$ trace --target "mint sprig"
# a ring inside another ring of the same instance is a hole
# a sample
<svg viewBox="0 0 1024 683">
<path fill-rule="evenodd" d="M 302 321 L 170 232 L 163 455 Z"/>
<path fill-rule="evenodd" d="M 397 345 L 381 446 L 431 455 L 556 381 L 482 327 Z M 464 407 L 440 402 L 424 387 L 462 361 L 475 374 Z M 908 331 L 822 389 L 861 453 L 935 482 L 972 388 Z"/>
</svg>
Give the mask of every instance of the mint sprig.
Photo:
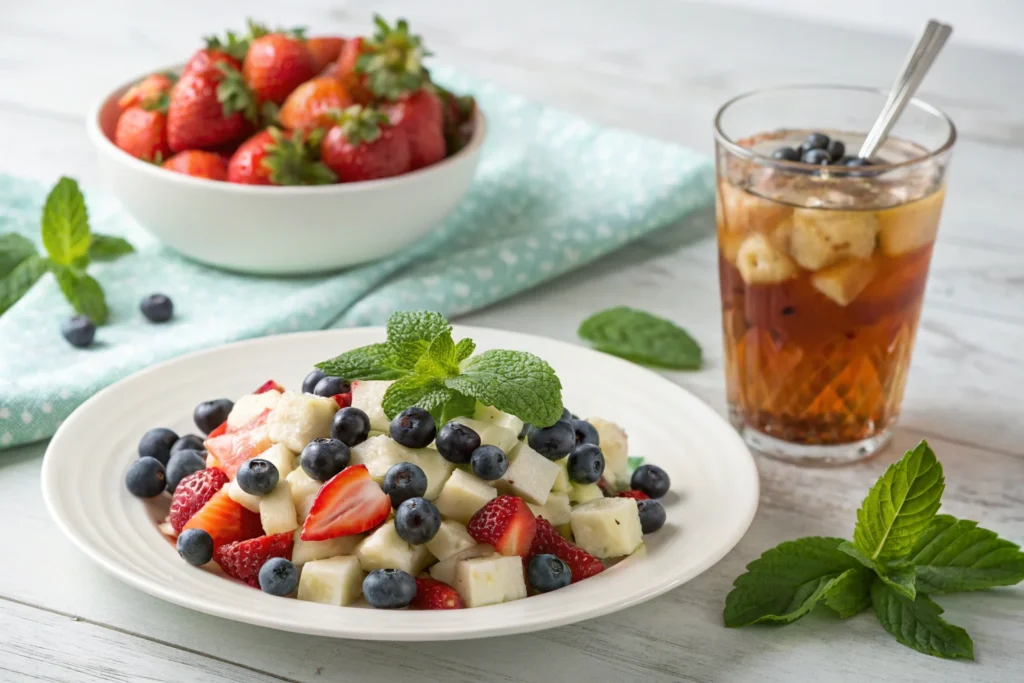
<svg viewBox="0 0 1024 683">
<path fill-rule="evenodd" d="M 604 310 L 594 314 L 582 322 L 578 330 L 578 336 L 600 351 L 624 358 L 639 364 L 672 369 L 700 369 L 702 362 L 702 351 L 696 341 L 684 330 L 672 322 L 640 310 L 623 306 Z"/>
<path fill-rule="evenodd" d="M 1015 584 L 1024 580 L 1024 556 L 1019 547 L 970 521 L 936 514 L 944 486 L 943 469 L 925 440 L 884 472 L 860 506 L 853 543 L 835 538 L 807 537 L 783 543 L 749 564 L 727 597 L 723 616 L 726 627 L 735 627 L 762 622 L 789 623 L 805 615 L 822 603 L 844 619 L 872 606 L 882 626 L 901 643 L 926 654 L 948 658 L 974 658 L 973 642 L 965 630 L 941 619 L 942 608 L 931 599 L 930 594 L 977 590 Z"/>
<path fill-rule="evenodd" d="M 78 313 L 89 316 L 98 326 L 107 320 L 109 313 L 102 288 L 86 271 L 91 261 L 110 261 L 132 252 L 132 246 L 124 238 L 93 233 L 90 228 L 86 203 L 76 181 L 63 176 L 47 195 L 41 218 L 41 240 L 48 256 L 41 256 L 33 243 L 22 235 L 10 233 L 0 235 L 0 316 L 24 296 L 47 270 L 52 272 L 67 300 Z"/>
</svg>

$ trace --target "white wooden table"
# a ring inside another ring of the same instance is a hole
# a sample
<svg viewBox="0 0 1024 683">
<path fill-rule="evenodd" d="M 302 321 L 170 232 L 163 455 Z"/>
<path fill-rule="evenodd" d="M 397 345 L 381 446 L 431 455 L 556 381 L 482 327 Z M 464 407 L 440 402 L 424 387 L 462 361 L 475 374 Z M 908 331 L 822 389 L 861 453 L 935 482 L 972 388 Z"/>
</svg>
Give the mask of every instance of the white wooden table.
<svg viewBox="0 0 1024 683">
<path fill-rule="evenodd" d="M 948 619 L 968 629 L 975 639 L 978 662 L 949 662 L 921 656 L 895 643 L 868 613 L 843 623 L 817 614 L 784 629 L 723 629 L 720 612 L 732 579 L 765 548 L 800 535 L 849 535 L 860 498 L 887 463 L 923 436 L 929 439 L 945 465 L 947 511 L 974 519 L 1017 541 L 1024 540 L 1024 426 L 1019 389 L 1024 376 L 1024 195 L 1020 188 L 1024 158 L 1024 57 L 957 46 L 955 37 L 924 86 L 924 95 L 953 115 L 961 133 L 900 428 L 892 450 L 875 461 L 844 469 L 814 471 L 760 460 L 763 493 L 758 517 L 739 547 L 705 575 L 656 601 L 601 619 L 531 635 L 472 642 L 408 644 L 350 642 L 275 632 L 193 613 L 142 594 L 103 574 L 63 538 L 45 512 L 39 492 L 40 444 L 0 454 L 0 681 L 452 681 L 804 681 L 1024 681 L 1024 589 L 944 598 Z M 677 0 L 600 0 L 485 2 L 379 0 L 372 7 L 387 16 L 407 16 L 444 60 L 534 98 L 598 119 L 710 152 L 711 114 L 731 93 L 786 82 L 831 82 L 887 85 L 910 42 Z M 305 0 L 286 4 L 267 0 L 210 0 L 77 2 L 0 0 L 0 170 L 51 181 L 63 173 L 97 186 L 96 165 L 82 125 L 87 108 L 106 88 L 154 67 L 180 61 L 205 33 L 242 24 L 247 14 L 274 24 L 308 24 L 326 32 L 354 33 L 368 25 L 369 7 L 355 0 Z M 462 319 L 466 323 L 511 328 L 572 341 L 579 319 L 600 307 L 628 303 L 670 316 L 686 325 L 705 345 L 708 366 L 699 373 L 669 375 L 719 409 L 724 409 L 716 274 L 712 239 L 683 246 L 670 230 L 525 295 Z"/>
</svg>

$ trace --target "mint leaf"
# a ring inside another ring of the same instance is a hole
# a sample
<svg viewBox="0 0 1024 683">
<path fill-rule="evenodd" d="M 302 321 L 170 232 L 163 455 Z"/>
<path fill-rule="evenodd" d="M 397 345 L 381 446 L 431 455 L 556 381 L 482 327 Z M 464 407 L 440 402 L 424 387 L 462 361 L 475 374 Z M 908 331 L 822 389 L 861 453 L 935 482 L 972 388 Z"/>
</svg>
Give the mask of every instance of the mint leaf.
<svg viewBox="0 0 1024 683">
<path fill-rule="evenodd" d="M 37 254 L 34 244 L 28 239 L 19 234 L 13 233 L 0 234 L 0 279 L 6 276 L 16 267 L 28 258 Z"/>
<path fill-rule="evenodd" d="M 525 352 L 506 350 L 491 350 L 470 358 L 464 362 L 461 375 L 444 380 L 446 386 L 460 393 L 474 398 L 487 405 L 512 414 L 529 423 L 544 426 L 554 424 L 562 414 L 561 384 L 550 365 L 538 357 Z"/>
<path fill-rule="evenodd" d="M 767 551 L 747 566 L 747 572 L 735 579 L 733 589 L 726 598 L 724 621 L 727 628 L 762 622 L 789 623 L 809 613 L 847 571 L 859 569 L 859 565 L 851 558 L 837 550 L 843 539 L 823 537 L 809 537 L 783 543 Z"/>
<path fill-rule="evenodd" d="M 450 396 L 447 390 L 438 378 L 414 374 L 398 379 L 388 387 L 382 401 L 382 407 L 389 420 L 393 419 L 406 408 L 413 406 L 419 406 L 429 411 L 447 401 Z"/>
<path fill-rule="evenodd" d="M 641 466 L 644 462 L 644 458 L 639 456 L 629 456 L 627 459 L 627 466 L 626 471 L 627 477 L 631 478 L 636 469 Z"/>
<path fill-rule="evenodd" d="M 408 374 L 408 369 L 401 369 L 395 366 L 394 358 L 390 347 L 385 343 L 379 343 L 357 348 L 341 354 L 332 359 L 316 364 L 317 368 L 329 375 L 344 378 L 350 380 L 360 379 L 365 380 L 388 380 L 397 379 Z"/>
<path fill-rule="evenodd" d="M 413 369 L 415 374 L 438 378 L 444 378 L 456 376 L 460 371 L 456 348 L 450 330 L 446 330 L 435 337 L 417 361 Z"/>
<path fill-rule="evenodd" d="M 461 340 L 456 344 L 455 348 L 457 360 L 460 362 L 471 356 L 475 350 L 476 346 L 472 339 L 466 338 Z"/>
<path fill-rule="evenodd" d="M 91 240 L 88 251 L 88 257 L 93 260 L 98 261 L 109 261 L 114 260 L 124 255 L 134 252 L 133 246 L 126 240 L 121 237 L 92 233 Z"/>
<path fill-rule="evenodd" d="M 847 569 L 826 590 L 824 596 L 824 603 L 842 618 L 848 618 L 855 615 L 868 608 L 871 604 L 870 589 L 876 576 L 867 568 Z"/>
<path fill-rule="evenodd" d="M 961 658 L 974 659 L 973 641 L 964 629 L 950 624 L 941 618 L 942 608 L 925 595 L 920 594 L 912 601 L 893 591 L 887 584 L 879 581 L 872 586 L 871 593 L 872 604 L 881 625 L 901 643 L 923 653 L 944 658 Z"/>
<path fill-rule="evenodd" d="M 854 545 L 848 542 L 843 542 L 839 547 L 840 551 L 857 560 L 864 567 L 872 571 L 880 579 L 894 590 L 910 599 L 914 599 L 916 595 L 915 572 L 913 564 L 905 561 L 898 561 L 886 562 L 872 559 L 866 555 Z"/>
<path fill-rule="evenodd" d="M 909 560 L 915 564 L 918 590 L 925 593 L 945 593 L 976 590 L 1016 584 L 1024 580 L 1024 555 L 1016 544 L 998 537 L 996 533 L 979 527 L 976 522 L 957 519 L 948 515 L 937 515 L 917 541 Z"/>
<path fill-rule="evenodd" d="M 4 275 L 0 277 L 0 316 L 16 303 L 35 283 L 47 270 L 47 261 L 34 253 L 20 262 Z"/>
<path fill-rule="evenodd" d="M 696 369 L 702 366 L 702 354 L 700 346 L 687 332 L 672 322 L 643 311 L 623 306 L 609 309 L 596 313 L 582 322 L 578 331 L 579 337 L 591 343 L 596 349 L 640 364 L 675 369 Z"/>
<path fill-rule="evenodd" d="M 926 441 L 922 441 L 917 447 L 905 454 L 901 460 L 891 465 L 871 489 L 858 511 L 853 542 L 870 559 L 884 562 L 907 557 L 911 552 L 917 539 L 926 529 L 936 514 L 944 487 L 942 468 Z"/>
<path fill-rule="evenodd" d="M 387 323 L 388 344 L 394 358 L 395 367 L 411 370 L 433 340 L 443 332 L 451 333 L 451 325 L 442 314 L 431 311 L 400 311 L 392 314 Z"/>
<path fill-rule="evenodd" d="M 476 401 L 473 397 L 464 395 L 454 391 L 450 390 L 451 396 L 435 416 L 439 427 L 458 417 L 471 416 L 474 414 L 476 407 Z"/>
<path fill-rule="evenodd" d="M 45 202 L 41 223 L 42 241 L 53 262 L 62 265 L 69 265 L 77 259 L 87 257 L 90 243 L 90 232 L 85 201 L 76 181 L 70 178 L 62 177 L 50 192 Z"/>
<path fill-rule="evenodd" d="M 87 274 L 65 266 L 55 265 L 52 270 L 62 291 L 76 312 L 87 316 L 97 325 L 101 325 L 107 320 L 108 310 L 102 289 L 97 281 Z"/>
</svg>

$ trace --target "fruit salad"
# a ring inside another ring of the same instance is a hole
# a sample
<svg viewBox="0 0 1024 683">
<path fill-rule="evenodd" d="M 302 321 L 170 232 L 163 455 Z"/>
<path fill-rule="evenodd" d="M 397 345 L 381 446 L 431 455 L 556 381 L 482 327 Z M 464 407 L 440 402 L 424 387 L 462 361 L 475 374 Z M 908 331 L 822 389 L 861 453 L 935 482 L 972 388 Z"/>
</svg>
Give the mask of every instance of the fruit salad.
<svg viewBox="0 0 1024 683">
<path fill-rule="evenodd" d="M 629 457 L 627 432 L 613 421 L 596 417 L 581 419 L 561 405 L 560 384 L 548 364 L 532 355 L 514 351 L 488 351 L 474 356 L 472 340 L 452 341 L 450 324 L 436 313 L 396 313 L 389 325 L 387 342 L 351 351 L 320 364 L 292 390 L 272 380 L 236 400 L 218 399 L 199 403 L 192 412 L 196 427 L 206 436 L 180 435 L 166 428 L 153 428 L 139 440 L 139 457 L 126 471 L 128 492 L 143 499 L 170 495 L 169 513 L 159 529 L 174 541 L 181 558 L 193 566 L 211 568 L 269 594 L 339 606 L 365 603 L 376 608 L 451 609 L 492 605 L 556 590 L 599 574 L 616 560 L 632 554 L 667 521 L 661 498 L 669 491 L 670 479 L 663 469 Z M 504 372 L 502 388 L 476 381 L 485 367 Z M 527 422 L 540 416 L 555 420 L 543 427 Z M 350 377 L 331 373 L 346 368 Z"/>
<path fill-rule="evenodd" d="M 432 165 L 461 149 L 471 137 L 475 103 L 471 97 L 455 95 L 432 81 L 421 60 L 428 52 L 403 19 L 392 25 L 376 16 L 374 33 L 364 36 L 306 36 L 305 29 L 274 29 L 249 21 L 247 31 L 206 38 L 206 46 L 194 53 L 180 71 L 152 73 L 127 90 L 119 100 L 120 112 L 112 138 L 117 148 L 169 171 L 209 180 L 255 185 L 323 185 L 393 177 Z"/>
</svg>

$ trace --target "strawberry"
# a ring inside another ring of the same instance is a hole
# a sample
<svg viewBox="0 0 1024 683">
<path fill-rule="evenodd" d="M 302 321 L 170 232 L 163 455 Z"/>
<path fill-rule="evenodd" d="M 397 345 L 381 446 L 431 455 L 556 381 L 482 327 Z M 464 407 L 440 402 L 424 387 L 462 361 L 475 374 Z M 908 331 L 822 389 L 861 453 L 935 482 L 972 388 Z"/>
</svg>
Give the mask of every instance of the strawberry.
<svg viewBox="0 0 1024 683">
<path fill-rule="evenodd" d="M 187 149 L 211 148 L 231 142 L 247 134 L 258 119 L 258 107 L 252 92 L 248 89 L 237 70 L 227 64 L 223 63 L 201 69 L 195 69 L 184 74 L 171 91 L 168 112 L 168 141 L 172 151 L 177 152 Z"/>
<path fill-rule="evenodd" d="M 285 532 L 279 534 L 262 536 L 221 545 L 215 549 L 214 559 L 228 576 L 242 581 L 255 588 L 259 587 L 258 575 L 263 564 L 272 558 L 279 557 L 291 560 L 294 532 Z"/>
<path fill-rule="evenodd" d="M 399 175 L 410 170 L 410 148 L 403 130 L 387 125 L 387 117 L 375 110 L 355 105 L 335 115 L 337 124 L 329 130 L 324 138 L 321 150 L 324 163 L 336 174 L 341 182 L 351 182 L 384 178 Z"/>
<path fill-rule="evenodd" d="M 204 445 L 209 453 L 214 456 L 225 473 L 229 478 L 233 479 L 238 469 L 244 461 L 255 457 L 271 447 L 272 443 L 270 439 L 266 423 L 271 410 L 268 408 L 240 428 L 216 437 L 206 439 Z"/>
<path fill-rule="evenodd" d="M 314 72 L 319 73 L 330 64 L 336 62 L 342 50 L 345 43 L 345 39 L 337 36 L 319 36 L 306 39 L 306 46 L 309 53 Z"/>
<path fill-rule="evenodd" d="M 318 493 L 303 525 L 300 537 L 302 541 L 317 541 L 361 533 L 372 529 L 386 521 L 391 511 L 391 499 L 371 477 L 365 465 L 351 465 L 325 483 Z"/>
<path fill-rule="evenodd" d="M 524 556 L 530 551 L 537 527 L 536 519 L 525 502 L 516 496 L 501 495 L 491 500 L 473 515 L 467 527 L 470 536 L 479 543 L 492 545 L 502 555 L 511 556 L 515 555 Z"/>
<path fill-rule="evenodd" d="M 278 119 L 284 127 L 293 130 L 302 129 L 329 128 L 334 122 L 329 113 L 352 105 L 354 101 L 345 87 L 339 80 L 329 77 L 317 77 L 300 85 L 287 97 L 278 114 Z"/>
<path fill-rule="evenodd" d="M 410 153 L 411 171 L 441 161 L 446 156 L 446 146 L 444 134 L 444 115 L 441 100 L 432 90 L 424 88 L 416 91 L 387 107 L 386 112 L 392 125 L 405 133 L 408 140 Z"/>
<path fill-rule="evenodd" d="M 257 390 L 252 393 L 257 394 L 265 393 L 269 391 L 274 390 L 279 392 L 283 392 L 286 390 L 272 378 L 261 385 Z"/>
<path fill-rule="evenodd" d="M 117 102 L 122 110 L 137 106 L 156 108 L 152 106 L 159 102 L 164 94 L 168 93 L 176 81 L 176 76 L 172 73 L 157 73 L 148 76 L 138 83 L 127 90 Z"/>
<path fill-rule="evenodd" d="M 318 160 L 322 131 L 317 129 L 307 134 L 303 131 L 284 132 L 277 128 L 271 127 L 253 136 L 239 147 L 228 163 L 228 178 L 230 182 L 255 185 L 320 185 L 334 183 L 336 178 L 333 172 Z"/>
<path fill-rule="evenodd" d="M 186 150 L 174 155 L 164 162 L 161 167 L 168 170 L 190 176 L 220 181 L 227 181 L 227 169 L 225 161 L 220 155 L 210 152 L 199 150 Z"/>
<path fill-rule="evenodd" d="M 259 100 L 281 104 L 296 87 L 316 75 L 311 54 L 302 39 L 283 33 L 270 33 L 252 39 L 242 67 L 242 73 L 246 82 Z"/>
<path fill-rule="evenodd" d="M 453 588 L 439 581 L 429 578 L 415 578 L 417 592 L 409 607 L 413 609 L 434 610 L 459 609 L 463 607 L 461 599 L 457 591 Z"/>
<path fill-rule="evenodd" d="M 647 500 L 651 498 L 644 493 L 640 491 L 636 490 L 629 490 L 618 493 L 616 497 L 630 498 L 638 501 L 643 500 Z"/>
<path fill-rule="evenodd" d="M 170 154 L 167 138 L 167 119 L 165 113 L 155 110 L 147 110 L 141 106 L 131 106 L 123 111 L 118 119 L 114 136 L 115 145 L 136 158 L 155 163 L 162 163 Z"/>
<path fill-rule="evenodd" d="M 182 69 L 181 78 L 193 72 L 207 70 L 211 68 L 215 68 L 220 64 L 228 65 L 236 70 L 240 70 L 242 63 L 240 59 L 233 56 L 226 50 L 206 48 L 196 51 Z"/>
<path fill-rule="evenodd" d="M 217 437 L 221 436 L 229 431 L 228 421 L 225 421 L 212 431 L 210 433 L 207 437 L 207 439 L 213 439 Z"/>
<path fill-rule="evenodd" d="M 605 570 L 602 562 L 582 549 L 577 547 L 561 536 L 555 528 L 545 518 L 538 518 L 536 525 L 536 535 L 530 548 L 527 560 L 539 554 L 551 554 L 561 559 L 569 565 L 572 575 L 572 582 L 574 583 L 597 574 Z"/>
<path fill-rule="evenodd" d="M 215 547 L 225 544 L 252 538 L 263 534 L 260 516 L 243 507 L 229 497 L 227 487 L 222 487 L 187 521 L 182 530 L 197 528 L 207 531 L 213 539 Z"/>
<path fill-rule="evenodd" d="M 345 393 L 332 395 L 334 396 L 330 397 L 333 398 L 339 407 L 340 409 L 352 406 L 352 395 L 351 391 Z"/>
<path fill-rule="evenodd" d="M 202 508 L 228 481 L 227 475 L 221 470 L 217 468 L 209 468 L 194 473 L 187 476 L 180 481 L 173 494 L 169 515 L 169 521 L 176 532 L 180 533 L 186 524 L 196 512 Z"/>
<path fill-rule="evenodd" d="M 358 38 L 346 41 L 338 58 L 337 76 L 350 88 L 358 102 L 367 103 L 375 99 L 396 100 L 404 94 L 419 89 L 427 82 L 427 73 L 422 64 L 422 58 L 431 54 L 424 49 L 420 37 L 409 33 L 408 23 L 402 18 L 392 28 L 378 14 L 373 18 L 378 31 L 370 38 Z"/>
</svg>

